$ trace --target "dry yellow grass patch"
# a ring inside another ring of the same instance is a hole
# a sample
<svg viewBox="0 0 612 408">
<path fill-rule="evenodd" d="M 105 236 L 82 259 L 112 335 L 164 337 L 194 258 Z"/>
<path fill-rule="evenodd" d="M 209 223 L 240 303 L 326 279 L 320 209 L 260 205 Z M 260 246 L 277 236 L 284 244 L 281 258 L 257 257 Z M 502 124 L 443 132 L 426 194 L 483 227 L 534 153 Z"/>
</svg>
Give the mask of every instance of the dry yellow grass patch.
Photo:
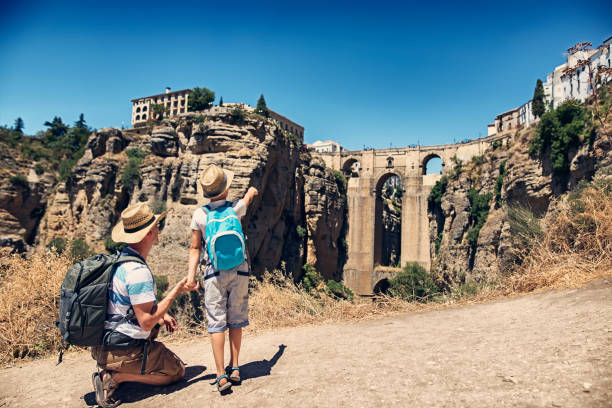
<svg viewBox="0 0 612 408">
<path fill-rule="evenodd" d="M 59 295 L 59 290 L 66 271 L 72 265 L 72 260 L 66 256 L 60 256 L 50 251 L 43 254 L 34 255 L 27 260 L 18 255 L 4 256 L 0 259 L 0 364 L 4 364 L 15 358 L 19 358 L 27 356 L 36 357 L 58 348 L 61 341 L 58 330 L 52 323 L 57 320 Z"/>
</svg>

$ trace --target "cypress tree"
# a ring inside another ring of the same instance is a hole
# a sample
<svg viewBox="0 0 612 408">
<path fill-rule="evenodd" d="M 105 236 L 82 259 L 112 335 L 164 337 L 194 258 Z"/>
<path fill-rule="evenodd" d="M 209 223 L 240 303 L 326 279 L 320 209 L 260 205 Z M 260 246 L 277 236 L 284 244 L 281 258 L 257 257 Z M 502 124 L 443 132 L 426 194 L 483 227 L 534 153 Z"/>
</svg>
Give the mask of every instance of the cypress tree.
<svg viewBox="0 0 612 408">
<path fill-rule="evenodd" d="M 267 107 L 265 99 L 263 94 L 261 94 L 259 98 L 256 106 L 255 113 L 259 114 L 266 117 L 269 117 L 269 111 Z"/>
<path fill-rule="evenodd" d="M 532 112 L 535 117 L 541 117 L 545 111 L 544 92 L 543 84 L 541 80 L 537 78 L 537 81 L 532 102 Z"/>
</svg>

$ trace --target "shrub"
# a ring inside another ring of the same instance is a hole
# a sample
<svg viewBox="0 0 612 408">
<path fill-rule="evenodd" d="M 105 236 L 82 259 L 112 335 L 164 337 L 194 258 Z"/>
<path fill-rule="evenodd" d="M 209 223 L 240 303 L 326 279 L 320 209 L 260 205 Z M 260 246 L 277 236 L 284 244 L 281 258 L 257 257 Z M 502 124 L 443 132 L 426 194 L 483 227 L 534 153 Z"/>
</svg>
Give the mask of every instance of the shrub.
<svg viewBox="0 0 612 408">
<path fill-rule="evenodd" d="M 240 108 L 236 107 L 230 111 L 230 122 L 235 125 L 240 125 L 244 123 L 246 116 L 245 112 Z"/>
<path fill-rule="evenodd" d="M 521 248 L 527 247 L 542 236 L 542 230 L 539 220 L 529 208 L 524 206 L 516 205 L 508 208 L 506 216 L 506 220 L 510 227 L 510 233 Z"/>
<path fill-rule="evenodd" d="M 397 297 L 409 301 L 415 301 L 424 302 L 436 298 L 440 292 L 439 288 L 435 285 L 431 276 L 422 266 L 415 262 L 406 264 L 403 270 L 396 275 L 390 282 L 389 292 L 391 296 Z"/>
<path fill-rule="evenodd" d="M 334 280 L 329 280 L 327 283 L 327 287 L 331 294 L 336 297 L 341 299 L 352 300 L 354 295 L 352 291 L 346 286 L 341 282 L 337 282 Z"/>
<path fill-rule="evenodd" d="M 148 153 L 147 151 L 139 149 L 140 148 L 131 148 L 133 149 L 128 149 L 126 150 L 126 154 L 130 160 L 132 160 L 137 161 L 139 165 L 145 157 L 147 157 Z"/>
<path fill-rule="evenodd" d="M 34 170 L 37 175 L 42 175 L 44 173 L 44 169 L 41 165 L 37 163 L 34 167 Z"/>
<path fill-rule="evenodd" d="M 492 145 L 493 150 L 497 150 L 500 146 L 501 148 L 501 141 L 497 140 L 493 142 Z"/>
<path fill-rule="evenodd" d="M 446 176 L 442 176 L 436 183 L 432 189 L 428 197 L 429 208 L 439 207 L 441 205 L 442 197 L 446 191 L 448 183 L 448 179 Z"/>
<path fill-rule="evenodd" d="M 337 170 L 333 170 L 333 176 L 339 191 L 342 196 L 346 195 L 347 187 L 347 180 L 343 173 Z"/>
<path fill-rule="evenodd" d="M 296 231 L 300 239 L 303 239 L 305 236 L 307 231 L 306 228 L 303 227 L 299 225 L 297 226 L 296 227 Z"/>
<path fill-rule="evenodd" d="M 205 122 L 205 116 L 201 114 L 199 115 L 197 115 L 194 119 L 194 123 L 199 124 L 201 124 Z"/>
<path fill-rule="evenodd" d="M 474 188 L 470 188 L 467 195 L 470 202 L 470 217 L 474 226 L 468 230 L 467 239 L 473 249 L 476 248 L 479 231 L 487 220 L 489 209 L 489 202 L 492 197 L 492 193 L 483 194 L 479 194 Z"/>
<path fill-rule="evenodd" d="M 47 244 L 47 248 L 54 251 L 59 254 L 62 254 L 66 247 L 66 240 L 63 238 L 59 237 L 53 239 Z"/>
<path fill-rule="evenodd" d="M 24 175 L 20 174 L 19 174 L 14 175 L 9 177 L 9 181 L 13 186 L 25 189 L 29 189 L 29 184 L 27 179 Z"/>
<path fill-rule="evenodd" d="M 122 243 L 115 243 L 110 236 L 105 239 L 105 240 L 104 244 L 107 251 L 112 254 L 113 253 L 122 251 L 127 245 L 128 244 Z"/>
<path fill-rule="evenodd" d="M 158 301 L 164 298 L 164 293 L 165 293 L 169 286 L 169 284 L 168 279 L 166 275 L 157 275 L 153 274 L 156 286 L 156 297 Z"/>
<path fill-rule="evenodd" d="M 496 180 L 495 191 L 495 197 L 496 207 L 501 207 L 502 203 L 502 192 L 503 182 L 505 175 L 505 169 L 507 161 L 508 160 L 504 160 L 500 165 L 499 170 L 499 174 Z"/>
<path fill-rule="evenodd" d="M 90 250 L 89 245 L 82 239 L 79 238 L 72 240 L 70 247 L 70 253 L 73 258 L 77 262 L 87 258 L 93 255 L 93 252 Z"/>
<path fill-rule="evenodd" d="M 473 155 L 471 161 L 477 166 L 481 165 L 484 163 L 484 159 L 482 155 L 475 155 L 474 157 Z"/>
<path fill-rule="evenodd" d="M 303 287 L 306 292 L 310 292 L 317 289 L 323 279 L 319 272 L 310 264 L 306 263 L 303 267 L 304 274 L 301 282 Z"/>
</svg>

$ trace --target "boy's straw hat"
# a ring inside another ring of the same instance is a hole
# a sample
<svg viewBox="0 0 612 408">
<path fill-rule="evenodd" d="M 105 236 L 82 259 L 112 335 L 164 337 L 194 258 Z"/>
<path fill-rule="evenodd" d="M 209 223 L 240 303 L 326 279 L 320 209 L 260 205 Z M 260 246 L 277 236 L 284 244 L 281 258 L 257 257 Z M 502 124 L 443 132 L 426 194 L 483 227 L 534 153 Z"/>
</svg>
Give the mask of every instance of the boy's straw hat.
<svg viewBox="0 0 612 408">
<path fill-rule="evenodd" d="M 222 169 L 214 164 L 207 167 L 202 173 L 199 179 L 199 181 L 206 204 L 207 203 L 226 192 L 229 188 L 232 182 L 234 175 L 233 171 Z"/>
<path fill-rule="evenodd" d="M 155 226 L 167 215 L 167 211 L 155 216 L 149 206 L 143 203 L 139 203 L 128 207 L 121 213 L 121 219 L 117 225 L 113 228 L 111 236 L 113 241 L 131 244 L 140 242 L 154 226 Z"/>
</svg>

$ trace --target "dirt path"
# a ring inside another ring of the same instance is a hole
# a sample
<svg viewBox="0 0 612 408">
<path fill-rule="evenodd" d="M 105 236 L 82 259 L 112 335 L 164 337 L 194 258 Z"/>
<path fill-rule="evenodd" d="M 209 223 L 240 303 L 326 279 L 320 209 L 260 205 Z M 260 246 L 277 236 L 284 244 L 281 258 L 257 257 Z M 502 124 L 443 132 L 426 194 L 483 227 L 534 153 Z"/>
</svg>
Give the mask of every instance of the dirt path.
<svg viewBox="0 0 612 408">
<path fill-rule="evenodd" d="M 158 388 L 126 383 L 118 392 L 126 406 L 230 406 L 271 407 L 317 406 L 365 407 L 370 406 L 461 407 L 612 407 L 612 281 L 602 281 L 583 289 L 548 293 L 460 308 L 356 323 L 285 329 L 245 338 L 242 357 L 244 382 L 228 395 L 220 396 L 211 384 L 214 377 L 212 353 L 208 341 L 175 344 L 170 347 L 188 364 L 186 380 L 170 387 Z M 68 355 L 63 364 L 56 367 L 54 359 L 47 359 L 0 370 L 0 408 L 52 406 L 82 407 L 95 404 L 90 379 L 95 364 L 86 353 Z"/>
</svg>

